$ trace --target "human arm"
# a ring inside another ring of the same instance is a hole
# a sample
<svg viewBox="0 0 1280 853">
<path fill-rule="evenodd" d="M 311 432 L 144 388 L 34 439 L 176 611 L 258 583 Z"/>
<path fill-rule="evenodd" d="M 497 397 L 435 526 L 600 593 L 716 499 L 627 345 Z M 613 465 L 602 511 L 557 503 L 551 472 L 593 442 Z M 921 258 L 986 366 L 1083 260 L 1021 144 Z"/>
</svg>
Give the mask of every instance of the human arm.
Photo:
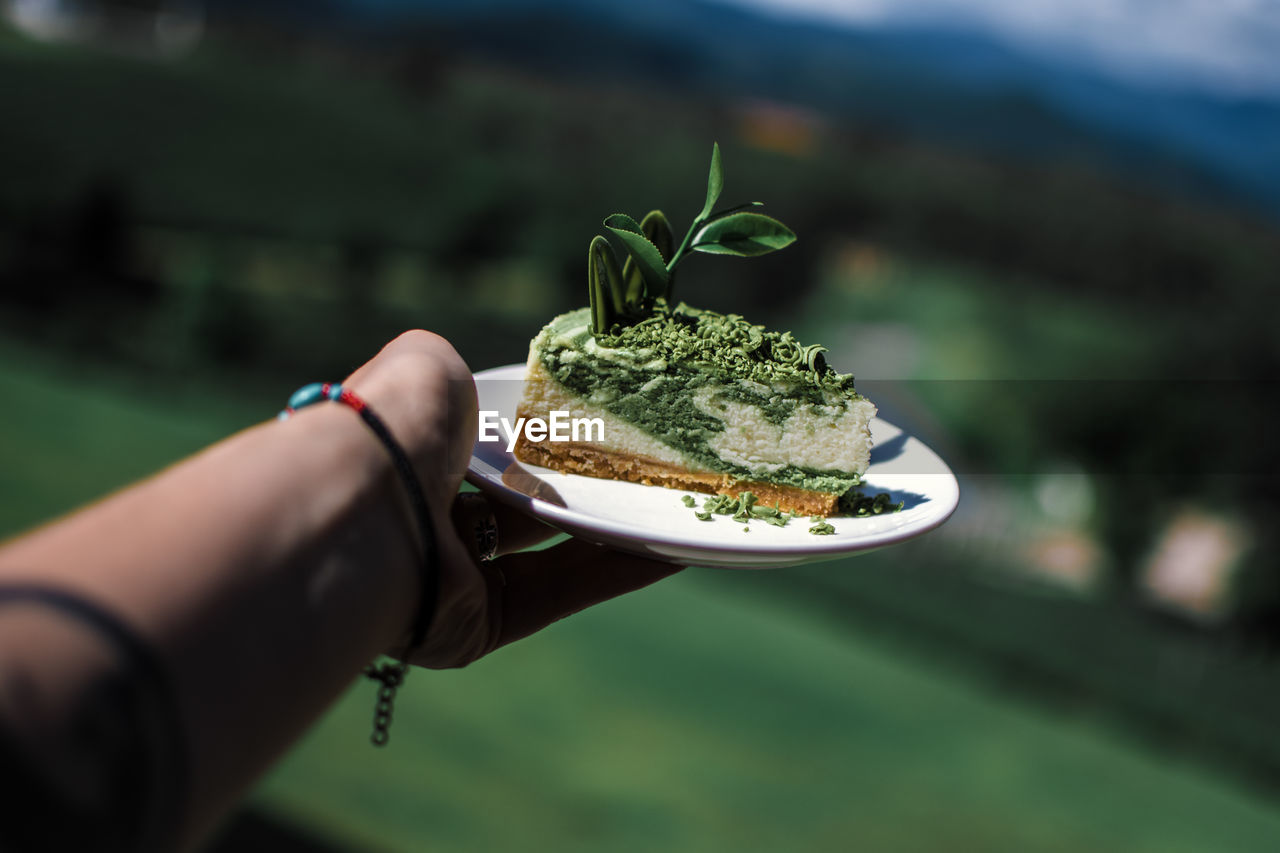
<svg viewBox="0 0 1280 853">
<path fill-rule="evenodd" d="M 0 584 L 35 584 L 67 590 L 112 614 L 154 652 L 170 681 L 188 758 L 188 807 L 180 832 L 186 840 L 199 836 L 376 654 L 403 647 L 421 597 L 423 549 L 404 490 L 384 448 L 351 410 L 337 404 L 306 408 L 290 419 L 253 427 L 119 494 L 7 544 L 0 552 Z M 432 630 L 413 661 L 435 667 L 463 665 L 568 613 L 655 580 L 676 569 L 576 542 L 482 564 L 474 559 L 472 543 L 456 529 L 451 512 L 474 436 L 476 404 L 469 371 L 446 341 L 420 331 L 397 339 L 343 383 L 370 403 L 408 453 L 424 489 L 438 542 L 440 595 Z M 58 623 L 23 627 L 24 643 L 0 643 L 0 667 L 32 680 L 36 704 L 17 707 L 0 694 L 0 724 L 19 732 L 30 726 L 33 707 L 52 715 L 42 726 L 56 731 L 58 714 L 73 716 L 95 674 L 81 663 L 92 642 L 60 640 Z M 500 536 L 508 548 L 530 543 L 552 531 L 500 510 Z"/>
</svg>

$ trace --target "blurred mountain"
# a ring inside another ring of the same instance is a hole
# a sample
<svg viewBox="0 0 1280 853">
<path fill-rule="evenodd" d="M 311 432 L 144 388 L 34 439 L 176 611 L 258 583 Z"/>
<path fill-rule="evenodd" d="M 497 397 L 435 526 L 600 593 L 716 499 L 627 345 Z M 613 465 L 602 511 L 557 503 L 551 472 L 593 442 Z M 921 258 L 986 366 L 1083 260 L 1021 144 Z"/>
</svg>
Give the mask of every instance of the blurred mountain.
<svg viewBox="0 0 1280 853">
<path fill-rule="evenodd" d="M 974 28 L 909 25 L 883 21 L 873 26 L 818 22 L 702 0 L 647 0 L 642 4 L 601 3 L 590 0 L 480 0 L 461 5 L 441 0 L 265 0 L 220 0 L 211 11 L 240 9 L 304 20 L 314 26 L 408 47 L 416 43 L 581 79 L 625 78 L 707 99 L 763 99 L 808 108 L 834 118 L 855 120 L 883 132 L 908 134 L 1017 157 L 1067 159 L 1152 183 L 1166 190 L 1224 200 L 1280 216 L 1280 93 L 1212 87 L 1153 67 L 1147 75 L 1119 75 L 1085 51 L 1038 50 Z"/>
</svg>

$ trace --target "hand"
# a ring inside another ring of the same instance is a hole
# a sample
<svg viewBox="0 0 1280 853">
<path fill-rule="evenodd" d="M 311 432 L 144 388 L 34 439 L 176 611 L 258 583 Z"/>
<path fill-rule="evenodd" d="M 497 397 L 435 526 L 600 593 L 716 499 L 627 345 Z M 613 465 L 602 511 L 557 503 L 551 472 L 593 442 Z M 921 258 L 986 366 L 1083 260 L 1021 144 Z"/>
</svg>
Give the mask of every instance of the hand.
<svg viewBox="0 0 1280 853">
<path fill-rule="evenodd" d="M 680 567 L 573 540 L 542 551 L 515 554 L 556 534 L 555 530 L 528 516 L 475 494 L 458 494 L 477 432 L 478 405 L 470 370 L 447 340 L 428 332 L 414 331 L 400 335 L 344 382 L 380 415 L 413 460 L 427 497 L 438 542 L 440 582 L 437 610 L 426 640 L 412 655 L 409 662 L 433 668 L 462 667 L 501 646 L 527 636 L 564 617 L 680 571 Z M 497 530 L 496 560 L 482 559 L 480 539 L 486 530 Z"/>
</svg>

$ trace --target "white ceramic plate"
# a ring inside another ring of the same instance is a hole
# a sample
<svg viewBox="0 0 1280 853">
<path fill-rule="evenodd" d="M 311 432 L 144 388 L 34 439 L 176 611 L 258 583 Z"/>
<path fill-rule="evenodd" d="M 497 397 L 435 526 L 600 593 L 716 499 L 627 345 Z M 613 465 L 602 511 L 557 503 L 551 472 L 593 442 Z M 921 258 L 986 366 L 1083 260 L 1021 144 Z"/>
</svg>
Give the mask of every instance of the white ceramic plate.
<svg viewBox="0 0 1280 853">
<path fill-rule="evenodd" d="M 712 522 L 700 521 L 681 500 L 686 491 L 567 474 L 521 462 L 506 450 L 508 435 L 501 429 L 501 441 L 475 443 L 466 479 L 491 497 L 531 513 L 552 526 L 583 539 L 674 563 L 731 568 L 771 568 L 825 560 L 883 547 L 916 537 L 944 523 L 960 500 L 957 480 L 943 461 L 923 443 L 879 417 L 872 422 L 873 449 L 871 465 L 866 475 L 866 493 L 889 492 L 894 502 L 905 501 L 903 511 L 862 518 L 838 517 L 829 519 L 836 533 L 824 536 L 811 534 L 807 518 L 795 518 L 785 527 L 774 527 L 756 519 L 745 527 L 727 516 L 712 516 Z M 481 411 L 495 411 L 512 422 L 522 391 L 525 365 L 509 365 L 475 374 Z"/>
</svg>

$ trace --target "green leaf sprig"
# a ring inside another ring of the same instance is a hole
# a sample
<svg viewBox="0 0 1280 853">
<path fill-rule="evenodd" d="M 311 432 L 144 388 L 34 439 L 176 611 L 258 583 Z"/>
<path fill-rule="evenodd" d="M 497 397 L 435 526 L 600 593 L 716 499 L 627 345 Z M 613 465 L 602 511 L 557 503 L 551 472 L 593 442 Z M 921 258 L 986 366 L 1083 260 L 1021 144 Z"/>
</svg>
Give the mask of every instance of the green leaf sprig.
<svg viewBox="0 0 1280 853">
<path fill-rule="evenodd" d="M 714 143 L 705 203 L 678 247 L 674 247 L 673 233 L 663 212 L 654 209 L 639 222 L 625 214 L 612 214 L 602 224 L 619 239 L 628 256 L 620 267 L 612 245 L 604 236 L 596 236 L 589 245 L 588 278 L 593 335 L 608 332 L 615 324 L 631 325 L 651 315 L 658 297 L 670 304 L 674 270 L 692 251 L 751 258 L 785 248 L 797 239 L 793 231 L 778 220 L 750 210 L 762 203 L 753 202 L 718 211 L 714 209 L 723 189 L 723 170 L 719 145 Z"/>
</svg>

